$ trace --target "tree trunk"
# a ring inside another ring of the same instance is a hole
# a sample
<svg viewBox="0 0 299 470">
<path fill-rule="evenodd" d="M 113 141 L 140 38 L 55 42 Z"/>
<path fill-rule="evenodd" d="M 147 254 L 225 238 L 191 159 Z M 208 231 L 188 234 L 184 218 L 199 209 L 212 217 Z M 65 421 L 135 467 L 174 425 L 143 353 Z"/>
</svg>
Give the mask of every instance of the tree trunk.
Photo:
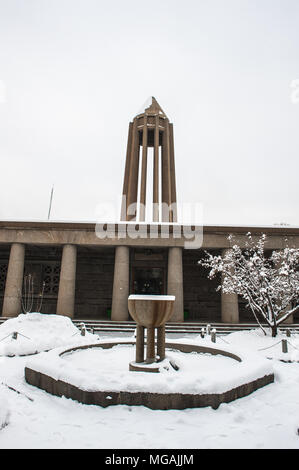
<svg viewBox="0 0 299 470">
<path fill-rule="evenodd" d="M 277 326 L 276 324 L 271 327 L 272 331 L 272 337 L 276 337 L 277 335 L 278 329 L 277 331 Z"/>
</svg>

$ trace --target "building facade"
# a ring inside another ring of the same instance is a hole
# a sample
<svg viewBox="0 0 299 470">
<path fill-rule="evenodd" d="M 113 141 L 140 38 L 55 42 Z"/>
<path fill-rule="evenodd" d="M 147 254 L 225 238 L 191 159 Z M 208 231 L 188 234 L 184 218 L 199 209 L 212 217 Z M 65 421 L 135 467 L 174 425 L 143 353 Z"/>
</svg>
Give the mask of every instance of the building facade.
<svg viewBox="0 0 299 470">
<path fill-rule="evenodd" d="M 129 129 L 120 221 L 113 226 L 87 223 L 45 222 L 22 222 L 0 221 L 0 303 L 3 317 L 13 317 L 24 311 L 24 306 L 29 299 L 31 311 L 41 307 L 41 313 L 60 314 L 79 319 L 111 319 L 116 321 L 129 320 L 128 297 L 131 293 L 140 294 L 168 294 L 176 296 L 175 309 L 172 321 L 228 322 L 232 323 L 253 321 L 251 314 L 242 300 L 233 294 L 222 294 L 216 290 L 222 279 L 209 280 L 205 269 L 197 264 L 206 250 L 220 254 L 230 248 L 227 235 L 234 234 L 237 243 L 245 248 L 246 236 L 249 229 L 253 236 L 267 235 L 267 247 L 268 251 L 283 249 L 287 237 L 289 246 L 299 248 L 299 229 L 289 227 L 183 226 L 177 222 L 176 189 L 173 126 L 156 100 L 152 98 L 151 104 L 129 124 Z M 152 201 L 147 200 L 147 184 L 152 184 Z M 148 164 L 152 164 L 152 181 L 147 181 Z M 145 215 L 149 209 L 152 219 L 147 223 Z M 298 322 L 298 314 L 290 321 Z M 199 244 L 192 244 L 198 235 Z"/>
</svg>

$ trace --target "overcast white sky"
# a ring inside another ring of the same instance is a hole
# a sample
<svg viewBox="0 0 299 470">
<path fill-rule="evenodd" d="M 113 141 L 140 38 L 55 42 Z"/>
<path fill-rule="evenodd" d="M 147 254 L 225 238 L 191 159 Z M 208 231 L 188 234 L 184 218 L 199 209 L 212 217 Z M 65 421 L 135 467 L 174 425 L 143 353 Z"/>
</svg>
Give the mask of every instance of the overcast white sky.
<svg viewBox="0 0 299 470">
<path fill-rule="evenodd" d="M 295 99 L 291 83 L 299 77 L 299 0 L 293 0 L 125 0 L 0 0 L 0 156 L 1 160 L 0 219 L 47 220 L 51 186 L 55 185 L 51 219 L 56 220 L 95 220 L 98 203 L 115 201 L 121 196 L 127 138 L 128 124 L 149 96 L 154 95 L 174 125 L 177 190 L 178 201 L 186 203 L 203 202 L 204 224 L 232 224 L 265 225 L 281 223 L 299 225 L 298 201 L 299 197 L 299 100 Z"/>
</svg>

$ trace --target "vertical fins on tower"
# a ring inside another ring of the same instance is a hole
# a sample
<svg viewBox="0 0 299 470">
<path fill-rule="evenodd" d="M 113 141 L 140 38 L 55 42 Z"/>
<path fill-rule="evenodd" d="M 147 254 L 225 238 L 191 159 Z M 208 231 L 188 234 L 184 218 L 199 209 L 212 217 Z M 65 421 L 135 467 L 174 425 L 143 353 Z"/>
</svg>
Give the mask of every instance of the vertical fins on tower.
<svg viewBox="0 0 299 470">
<path fill-rule="evenodd" d="M 136 220 L 137 212 L 139 208 L 139 222 L 145 221 L 145 211 L 147 204 L 152 203 L 152 218 L 153 222 L 177 222 L 176 197 L 176 190 L 174 152 L 173 126 L 160 106 L 156 99 L 152 96 L 150 105 L 144 109 L 142 113 L 137 115 L 129 125 L 125 171 L 123 187 L 123 196 L 121 212 L 121 221 L 131 221 Z M 153 147 L 153 201 L 146 201 L 148 155 L 148 148 Z M 138 170 L 141 164 L 141 171 Z M 140 188 L 138 195 L 138 187 Z"/>
</svg>

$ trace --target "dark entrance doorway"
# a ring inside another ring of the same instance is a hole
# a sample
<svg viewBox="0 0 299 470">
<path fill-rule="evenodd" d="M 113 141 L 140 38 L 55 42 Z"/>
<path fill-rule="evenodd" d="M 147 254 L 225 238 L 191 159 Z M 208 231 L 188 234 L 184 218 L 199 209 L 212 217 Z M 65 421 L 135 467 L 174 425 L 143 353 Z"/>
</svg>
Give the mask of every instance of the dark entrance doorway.
<svg viewBox="0 0 299 470">
<path fill-rule="evenodd" d="M 164 294 L 164 268 L 157 268 L 159 267 L 150 268 L 135 267 L 133 270 L 133 294 L 147 294 L 160 295 Z"/>
</svg>

